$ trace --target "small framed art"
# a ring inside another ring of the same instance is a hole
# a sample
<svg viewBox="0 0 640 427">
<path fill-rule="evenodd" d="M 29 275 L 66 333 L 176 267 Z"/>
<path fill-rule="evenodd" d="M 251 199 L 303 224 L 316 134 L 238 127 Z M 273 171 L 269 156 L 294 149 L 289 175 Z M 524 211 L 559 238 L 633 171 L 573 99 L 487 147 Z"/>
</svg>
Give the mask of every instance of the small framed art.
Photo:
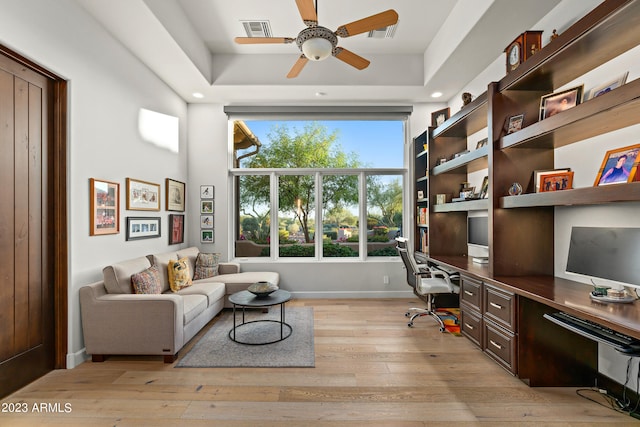
<svg viewBox="0 0 640 427">
<path fill-rule="evenodd" d="M 166 211 L 172 211 L 185 212 L 185 183 L 168 178 L 166 178 Z"/>
<path fill-rule="evenodd" d="M 480 140 L 479 140 L 476 145 L 476 149 L 482 148 L 488 144 L 488 138 L 484 138 Z"/>
<path fill-rule="evenodd" d="M 485 176 L 483 179 L 480 192 L 479 194 L 479 198 L 483 199 L 488 198 L 488 186 L 489 182 L 488 180 L 488 176 Z"/>
<path fill-rule="evenodd" d="M 549 175 L 567 172 L 569 172 L 572 170 L 569 168 L 558 168 L 560 169 L 539 170 L 535 170 L 532 177 L 533 181 L 534 192 L 541 192 L 540 185 L 541 187 L 541 180 L 544 176 Z"/>
<path fill-rule="evenodd" d="M 119 207 L 119 183 L 91 178 L 90 181 L 90 236 L 99 235 L 115 234 L 119 233 L 120 216 Z"/>
<path fill-rule="evenodd" d="M 127 193 L 126 208 L 128 210 L 159 211 L 160 209 L 160 185 L 153 183 L 130 178 L 126 178 L 126 189 Z"/>
<path fill-rule="evenodd" d="M 541 177 L 540 192 L 548 192 L 566 190 L 572 188 L 572 184 L 574 172 L 570 171 L 566 172 L 562 172 L 544 175 Z"/>
<path fill-rule="evenodd" d="M 160 237 L 161 233 L 161 221 L 159 217 L 127 217 L 126 221 L 127 225 L 126 236 L 126 241 Z"/>
<path fill-rule="evenodd" d="M 450 118 L 450 108 L 445 108 L 431 113 L 431 116 L 432 126 L 436 127 L 441 125 L 443 123 L 448 119 Z"/>
<path fill-rule="evenodd" d="M 203 214 L 210 214 L 214 213 L 214 209 L 213 202 L 212 200 L 201 200 L 200 203 L 200 213 Z"/>
<path fill-rule="evenodd" d="M 524 114 L 520 114 L 518 115 L 512 116 L 509 118 L 507 130 L 507 134 L 510 134 L 518 131 L 522 129 L 524 118 Z"/>
<path fill-rule="evenodd" d="M 622 183 L 632 182 L 637 171 L 638 165 L 638 156 L 640 149 L 640 144 L 629 146 L 607 151 L 603 160 L 602 165 L 598 172 L 594 186 L 598 186 Z"/>
<path fill-rule="evenodd" d="M 615 79 L 603 84 L 593 88 L 586 92 L 584 96 L 584 101 L 589 100 L 609 92 L 612 90 L 625 84 L 628 76 L 628 72 L 627 72 Z"/>
<path fill-rule="evenodd" d="M 200 198 L 203 199 L 212 199 L 215 197 L 215 193 L 214 186 L 212 185 L 201 185 L 200 188 Z"/>
<path fill-rule="evenodd" d="M 201 215 L 200 218 L 200 228 L 206 229 L 207 228 L 213 228 L 214 226 L 214 216 L 212 215 Z"/>
<path fill-rule="evenodd" d="M 169 243 L 170 245 L 182 243 L 184 242 L 184 215 L 178 214 L 169 214 L 169 222 L 170 226 L 169 231 Z"/>
<path fill-rule="evenodd" d="M 200 243 L 214 243 L 215 241 L 214 234 L 214 230 L 200 230 L 201 237 L 200 241 L 202 242 Z"/>
<path fill-rule="evenodd" d="M 580 103 L 582 97 L 583 85 L 559 92 L 546 95 L 541 98 L 540 111 L 540 120 L 542 120 L 574 107 Z"/>
</svg>

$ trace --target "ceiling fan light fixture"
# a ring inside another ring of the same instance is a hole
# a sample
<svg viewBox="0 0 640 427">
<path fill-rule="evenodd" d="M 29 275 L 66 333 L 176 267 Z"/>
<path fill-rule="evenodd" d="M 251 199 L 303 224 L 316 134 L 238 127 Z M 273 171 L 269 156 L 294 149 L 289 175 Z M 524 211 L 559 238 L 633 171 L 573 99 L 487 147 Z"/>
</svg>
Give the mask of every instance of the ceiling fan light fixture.
<svg viewBox="0 0 640 427">
<path fill-rule="evenodd" d="M 319 26 L 310 27 L 300 32 L 296 40 L 298 46 L 307 59 L 314 61 L 320 61 L 330 56 L 337 44 L 337 36 L 327 28 Z"/>
</svg>

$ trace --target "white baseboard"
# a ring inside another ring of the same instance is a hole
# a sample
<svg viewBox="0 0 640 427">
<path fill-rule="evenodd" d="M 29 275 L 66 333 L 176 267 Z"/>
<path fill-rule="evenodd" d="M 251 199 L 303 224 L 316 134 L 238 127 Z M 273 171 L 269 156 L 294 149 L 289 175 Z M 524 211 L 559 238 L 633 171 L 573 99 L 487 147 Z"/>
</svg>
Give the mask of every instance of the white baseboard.
<svg viewBox="0 0 640 427">
<path fill-rule="evenodd" d="M 324 299 L 349 298 L 410 298 L 415 297 L 412 291 L 396 291 L 325 291 L 327 292 L 317 291 L 307 292 L 303 291 L 299 292 L 293 291 L 291 293 L 294 298 Z"/>
<path fill-rule="evenodd" d="M 66 369 L 72 369 L 78 366 L 86 361 L 90 358 L 86 353 L 84 348 L 79 351 L 75 353 L 67 354 L 66 357 Z"/>
</svg>

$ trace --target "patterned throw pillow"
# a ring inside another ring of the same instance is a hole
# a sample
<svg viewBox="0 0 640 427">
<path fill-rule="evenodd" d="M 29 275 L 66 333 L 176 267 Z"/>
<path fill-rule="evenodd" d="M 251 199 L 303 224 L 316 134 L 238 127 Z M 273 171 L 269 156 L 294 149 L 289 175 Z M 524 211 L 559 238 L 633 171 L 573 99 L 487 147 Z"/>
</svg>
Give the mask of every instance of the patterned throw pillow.
<svg viewBox="0 0 640 427">
<path fill-rule="evenodd" d="M 168 265 L 168 274 L 170 287 L 173 292 L 175 292 L 192 285 L 191 273 L 188 258 L 185 257 L 178 260 L 169 260 Z"/>
<path fill-rule="evenodd" d="M 194 280 L 203 279 L 211 277 L 218 275 L 219 263 L 220 254 L 216 253 L 199 253 L 196 260 L 195 267 Z"/>
<path fill-rule="evenodd" d="M 137 273 L 131 276 L 131 280 L 134 292 L 137 294 L 160 294 L 162 289 L 159 271 L 157 265 L 154 265 L 139 273 Z"/>
</svg>

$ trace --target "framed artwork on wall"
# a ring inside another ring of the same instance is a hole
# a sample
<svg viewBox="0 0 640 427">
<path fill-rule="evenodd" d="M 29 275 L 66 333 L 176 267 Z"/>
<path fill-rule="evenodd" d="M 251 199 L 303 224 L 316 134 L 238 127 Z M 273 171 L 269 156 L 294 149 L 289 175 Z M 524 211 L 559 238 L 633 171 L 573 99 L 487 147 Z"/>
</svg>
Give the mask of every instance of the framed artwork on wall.
<svg viewBox="0 0 640 427">
<path fill-rule="evenodd" d="M 214 243 L 215 241 L 214 234 L 214 230 L 201 230 L 200 232 L 201 236 L 201 240 L 200 238 L 201 243 Z"/>
<path fill-rule="evenodd" d="M 201 215 L 200 220 L 200 228 L 213 228 L 214 226 L 214 216 L 212 215 Z"/>
<path fill-rule="evenodd" d="M 90 181 L 90 236 L 98 235 L 118 234 L 120 221 L 119 214 L 119 183 L 91 178 Z"/>
<path fill-rule="evenodd" d="M 184 243 L 184 215 L 178 214 L 169 214 L 169 225 L 170 223 L 169 232 L 169 245 Z"/>
<path fill-rule="evenodd" d="M 205 200 L 201 200 L 200 203 L 200 213 L 203 214 L 209 214 L 214 213 L 214 210 L 213 201 Z"/>
<path fill-rule="evenodd" d="M 126 209 L 129 210 L 160 211 L 160 185 L 153 183 L 130 178 L 126 178 L 126 190 L 127 194 Z"/>
<path fill-rule="evenodd" d="M 161 233 L 161 221 L 160 217 L 127 217 L 126 221 L 127 225 L 126 236 L 126 241 L 160 237 Z"/>
<path fill-rule="evenodd" d="M 186 193 L 185 183 L 168 178 L 166 178 L 166 211 L 172 211 L 185 212 L 185 191 Z"/>
<path fill-rule="evenodd" d="M 200 198 L 203 199 L 213 199 L 215 196 L 215 190 L 213 185 L 201 185 L 200 188 Z"/>
</svg>

